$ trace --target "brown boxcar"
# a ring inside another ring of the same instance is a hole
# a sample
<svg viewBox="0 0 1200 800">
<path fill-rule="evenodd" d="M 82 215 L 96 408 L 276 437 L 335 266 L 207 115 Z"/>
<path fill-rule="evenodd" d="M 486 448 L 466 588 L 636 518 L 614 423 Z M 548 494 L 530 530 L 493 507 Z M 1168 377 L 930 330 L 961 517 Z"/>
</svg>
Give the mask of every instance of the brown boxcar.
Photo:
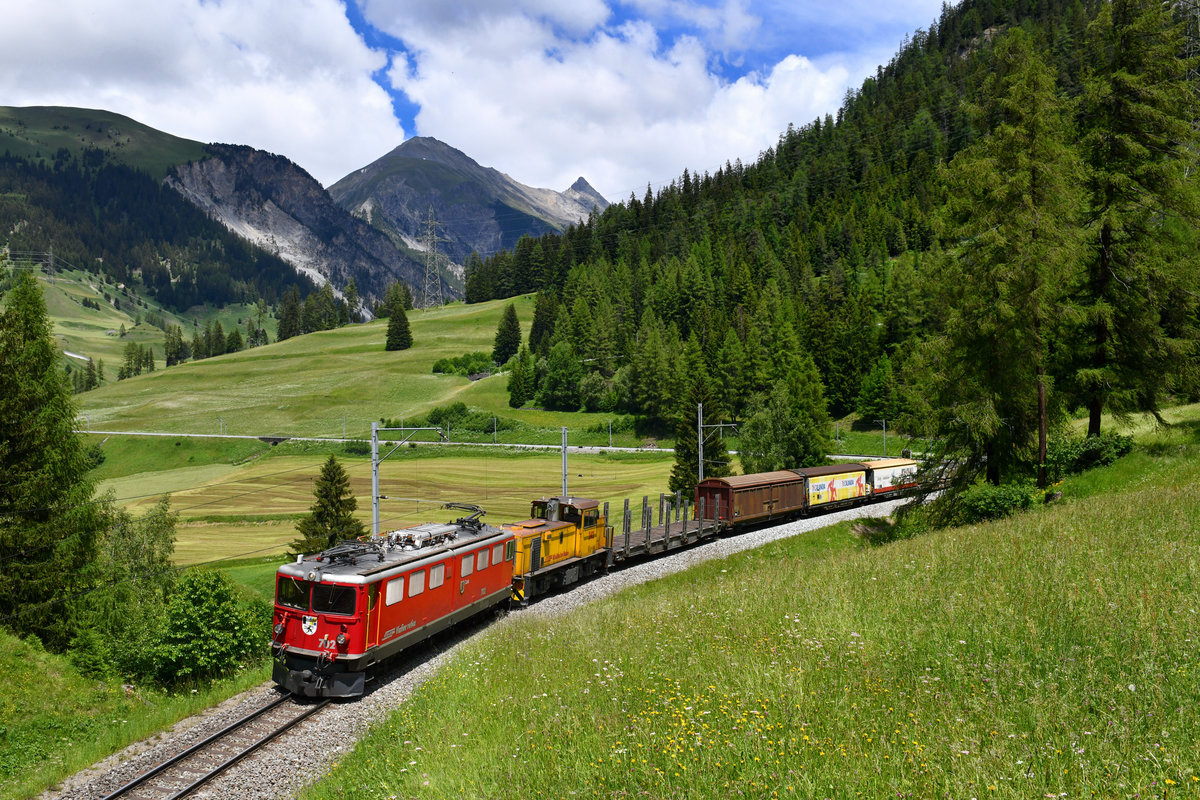
<svg viewBox="0 0 1200 800">
<path fill-rule="evenodd" d="M 697 485 L 697 514 L 703 500 L 705 518 L 717 516 L 726 524 L 742 524 L 798 514 L 805 510 L 804 477 L 787 470 L 746 475 L 706 479 Z"/>
</svg>

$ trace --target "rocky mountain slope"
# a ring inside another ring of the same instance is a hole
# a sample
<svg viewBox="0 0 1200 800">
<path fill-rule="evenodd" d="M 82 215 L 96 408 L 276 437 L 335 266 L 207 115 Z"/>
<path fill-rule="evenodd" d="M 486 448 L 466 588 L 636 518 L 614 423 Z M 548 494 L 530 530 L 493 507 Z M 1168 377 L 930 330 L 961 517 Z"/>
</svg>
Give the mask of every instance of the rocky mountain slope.
<svg viewBox="0 0 1200 800">
<path fill-rule="evenodd" d="M 380 299 L 388 283 L 399 278 L 414 288 L 424 285 L 424 265 L 400 249 L 382 233 L 339 207 L 317 181 L 288 159 L 245 146 L 208 145 L 206 159 L 177 166 L 166 178 L 167 184 L 243 238 L 279 256 L 320 285 L 329 280 L 340 291 L 353 278 L 362 297 Z M 449 297 L 461 296 L 457 279 L 443 279 L 443 292 Z"/>
<path fill-rule="evenodd" d="M 610 204 L 581 177 L 565 192 L 529 187 L 492 168 L 483 167 L 467 155 L 435 138 L 417 137 L 408 140 L 383 157 L 329 186 L 329 194 L 344 208 L 388 234 L 394 242 L 422 250 L 430 218 L 437 222 L 438 249 L 461 265 L 473 251 L 485 256 L 514 246 L 520 236 L 559 232 L 588 217 L 594 208 L 601 211 Z"/>
</svg>

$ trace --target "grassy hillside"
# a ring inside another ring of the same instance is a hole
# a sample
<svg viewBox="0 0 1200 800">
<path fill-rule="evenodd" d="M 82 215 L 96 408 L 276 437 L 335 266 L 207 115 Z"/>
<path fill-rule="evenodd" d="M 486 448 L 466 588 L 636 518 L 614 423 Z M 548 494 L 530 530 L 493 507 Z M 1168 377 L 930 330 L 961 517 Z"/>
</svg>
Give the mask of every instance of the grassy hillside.
<svg viewBox="0 0 1200 800">
<path fill-rule="evenodd" d="M 81 395 L 79 403 L 95 429 L 219 433 L 218 416 L 224 421 L 227 434 L 341 437 L 344 417 L 349 437 L 369 437 L 371 420 L 414 416 L 458 399 L 473 407 L 541 427 L 580 426 L 581 415 L 508 408 L 505 376 L 496 376 L 472 383 L 464 377 L 432 374 L 432 365 L 439 359 L 476 351 L 491 352 L 496 329 L 507 300 L 469 306 L 457 304 L 430 311 L 413 311 L 409 315 L 415 346 L 407 351 L 385 352 L 386 320 L 305 335 L 263 347 L 158 371 Z M 525 297 L 514 300 L 525 331 L 532 320 L 532 298 Z M 613 415 L 595 415 L 595 425 Z"/>
<path fill-rule="evenodd" d="M 1080 495 L 1116 489 L 1042 508 L 1000 523 L 951 530 L 875 549 L 862 548 L 847 525 L 728 558 L 627 592 L 558 621 L 512 619 L 467 649 L 367 738 L 306 798 L 551 796 L 756 797 L 966 797 L 1195 796 L 1200 779 L 1200 717 L 1195 676 L 1200 660 L 1197 611 L 1200 605 L 1200 436 L 1189 426 L 1141 451 L 1140 456 L 1082 479 Z"/>
<path fill-rule="evenodd" d="M 164 331 L 146 321 L 152 315 L 162 319 L 163 324 L 179 324 L 188 340 L 209 321 L 220 321 L 227 335 L 235 326 L 245 330 L 245 322 L 257 310 L 250 304 L 232 304 L 220 309 L 203 306 L 194 307 L 183 313 L 171 312 L 155 302 L 129 289 L 106 281 L 103 276 L 80 269 L 60 268 L 51 273 L 39 265 L 18 261 L 9 262 L 20 269 L 34 269 L 39 280 L 56 341 L 64 354 L 65 363 L 81 367 L 86 366 L 86 358 L 104 362 L 106 384 L 116 384 L 125 346 L 131 342 L 150 347 L 154 351 L 157 369 L 163 368 L 165 358 L 163 353 Z M 270 337 L 275 335 L 275 319 L 269 316 L 263 321 Z M 122 328 L 127 332 L 124 337 L 119 335 Z"/>
<path fill-rule="evenodd" d="M 8 151 L 15 156 L 51 160 L 62 147 L 76 155 L 86 148 L 97 148 L 108 152 L 119 162 L 145 171 L 158 180 L 163 179 L 172 166 L 205 157 L 204 144 L 163 133 L 122 115 L 100 110 L 37 106 L 31 107 L 0 107 L 0 152 Z"/>
<path fill-rule="evenodd" d="M 0 669 L 6 677 L 6 690 L 0 697 L 0 799 L 33 797 L 60 779 L 86 767 L 134 741 L 145 738 L 180 719 L 202 711 L 234 693 L 267 679 L 266 668 L 213 686 L 172 695 L 140 689 L 128 691 L 116 681 L 103 682 L 83 677 L 64 657 L 47 653 L 38 646 L 0 631 Z"/>
</svg>

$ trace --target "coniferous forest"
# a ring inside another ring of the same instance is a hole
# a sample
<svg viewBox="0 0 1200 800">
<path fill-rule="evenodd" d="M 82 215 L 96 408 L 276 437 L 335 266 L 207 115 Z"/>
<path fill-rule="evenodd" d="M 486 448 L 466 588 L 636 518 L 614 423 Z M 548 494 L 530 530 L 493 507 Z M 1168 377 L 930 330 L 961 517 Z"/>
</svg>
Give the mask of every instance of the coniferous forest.
<svg viewBox="0 0 1200 800">
<path fill-rule="evenodd" d="M 246 242 L 171 189 L 143 171 L 107 160 L 104 151 L 91 148 L 74 155 L 63 148 L 51 158 L 35 160 L 0 153 L 0 230 L 8 231 L 7 244 L 13 251 L 53 252 L 62 262 L 105 275 L 114 282 L 140 286 L 160 304 L 177 311 L 205 303 L 219 305 L 263 299 L 275 305 L 290 286 L 311 294 L 314 285 L 282 259 Z"/>
<path fill-rule="evenodd" d="M 737 419 L 745 429 L 771 431 L 780 420 L 815 433 L 751 459 L 764 470 L 824 457 L 818 436 L 827 412 L 885 416 L 913 435 L 931 437 L 960 484 L 1037 476 L 1044 486 L 1047 437 L 1069 416 L 1088 416 L 1090 435 L 1101 435 L 1101 413 L 1155 412 L 1166 398 L 1197 398 L 1196 299 L 1193 292 L 1198 214 L 1195 176 L 1196 65 L 1186 57 L 1190 32 L 1173 4 L 1150 0 L 967 0 L 904 43 L 896 56 L 847 97 L 838 115 L 788 129 L 754 164 L 728 163 L 714 173 L 685 173 L 670 185 L 611 207 L 564 234 L 522 239 L 513 252 L 468 262 L 467 302 L 538 292 L 530 339 L 541 403 L 549 407 L 576 408 L 590 399 L 563 389 L 564 372 L 602 408 L 624 409 L 694 440 L 696 402 L 705 402 L 706 420 Z"/>
</svg>

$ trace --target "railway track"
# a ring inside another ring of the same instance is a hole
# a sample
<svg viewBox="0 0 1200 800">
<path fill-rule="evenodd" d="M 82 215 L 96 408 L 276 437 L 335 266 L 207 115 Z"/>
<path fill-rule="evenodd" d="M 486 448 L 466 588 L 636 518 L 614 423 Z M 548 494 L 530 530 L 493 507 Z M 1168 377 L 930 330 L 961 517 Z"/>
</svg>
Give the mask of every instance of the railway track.
<svg viewBox="0 0 1200 800">
<path fill-rule="evenodd" d="M 180 753 L 157 765 L 104 797 L 103 800 L 172 800 L 185 797 L 250 754 L 330 704 L 330 700 L 304 705 L 289 695 L 285 695 L 233 722 Z"/>
</svg>

